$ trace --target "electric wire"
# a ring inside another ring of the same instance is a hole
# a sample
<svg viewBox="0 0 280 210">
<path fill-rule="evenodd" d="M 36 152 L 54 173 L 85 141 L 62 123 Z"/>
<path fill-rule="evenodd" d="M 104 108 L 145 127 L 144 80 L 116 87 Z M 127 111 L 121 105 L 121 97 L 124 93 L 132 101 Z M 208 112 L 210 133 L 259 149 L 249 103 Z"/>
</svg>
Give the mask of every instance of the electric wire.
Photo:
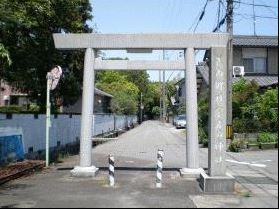
<svg viewBox="0 0 280 210">
<path fill-rule="evenodd" d="M 266 9 L 270 11 L 273 15 L 278 16 L 277 12 L 276 14 L 274 10 L 273 12 L 273 9 L 269 7 L 265 7 Z M 261 0 L 260 0 L 263 4 L 265 3 Z"/>
<path fill-rule="evenodd" d="M 251 19 L 255 16 L 254 15 L 246 13 L 235 13 L 235 15 L 238 15 L 244 18 L 245 19 Z M 269 16 L 265 16 L 255 15 L 256 18 L 271 19 L 276 19 L 277 21 L 278 17 Z"/>
<path fill-rule="evenodd" d="M 240 3 L 241 4 L 248 5 L 256 7 L 260 7 L 273 8 L 278 9 L 278 7 L 264 4 L 257 4 L 245 2 L 234 0 L 232 1 L 235 3 Z"/>
<path fill-rule="evenodd" d="M 210 0 L 206 0 L 205 4 L 204 5 L 202 10 L 198 15 L 189 29 L 189 31 L 193 28 L 194 24 L 195 26 L 193 30 L 193 32 L 195 32 L 199 24 L 203 18 L 205 14 L 205 11 L 209 1 L 212 1 Z"/>
</svg>

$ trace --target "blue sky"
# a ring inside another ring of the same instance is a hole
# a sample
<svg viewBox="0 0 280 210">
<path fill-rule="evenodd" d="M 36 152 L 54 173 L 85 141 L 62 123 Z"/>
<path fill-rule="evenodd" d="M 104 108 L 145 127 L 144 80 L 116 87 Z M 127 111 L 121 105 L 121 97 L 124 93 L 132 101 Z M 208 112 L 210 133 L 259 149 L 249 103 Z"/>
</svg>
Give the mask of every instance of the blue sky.
<svg viewBox="0 0 280 210">
<path fill-rule="evenodd" d="M 96 25 L 98 32 L 103 33 L 166 33 L 193 32 L 197 19 L 205 4 L 206 0 L 91 0 L 94 18 L 89 24 L 92 26 Z M 256 19 L 256 35 L 278 35 L 278 20 L 266 17 L 278 17 L 278 8 L 270 8 L 255 6 L 255 16 L 263 16 Z M 243 4 L 235 3 L 234 15 L 234 34 L 254 35 L 254 31 L 252 13 L 253 15 L 253 6 Z M 210 32 L 214 29 L 217 23 L 218 15 L 218 0 L 209 0 L 205 10 L 205 14 L 203 18 L 200 22 L 195 32 L 201 32 L 205 33 Z M 106 51 L 106 57 L 127 57 L 130 59 L 151 59 L 155 60 L 162 59 L 162 51 L 156 51 L 152 54 L 128 54 L 124 51 Z M 266 4 L 274 7 L 278 7 L 278 0 L 255 0 L 255 4 L 261 5 Z M 180 59 L 178 52 L 168 51 L 166 53 L 167 59 Z M 149 72 L 151 80 L 158 80 L 158 72 Z M 179 73 L 169 71 L 166 76 L 171 79 Z M 221 9 L 220 17 L 223 18 L 225 14 L 225 10 L 222 4 Z M 251 4 L 254 0 L 237 0 L 242 2 Z M 197 61 L 201 60 L 201 52 L 197 57 Z M 225 30 L 225 24 L 221 29 L 223 33 Z"/>
</svg>

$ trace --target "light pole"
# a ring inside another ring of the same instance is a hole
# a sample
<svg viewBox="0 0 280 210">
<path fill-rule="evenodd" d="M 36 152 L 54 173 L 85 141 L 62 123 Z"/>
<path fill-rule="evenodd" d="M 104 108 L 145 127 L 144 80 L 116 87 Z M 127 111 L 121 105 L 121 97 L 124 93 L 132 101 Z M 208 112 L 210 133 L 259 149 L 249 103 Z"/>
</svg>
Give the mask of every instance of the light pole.
<svg viewBox="0 0 280 210">
<path fill-rule="evenodd" d="M 49 130 L 51 126 L 51 121 L 50 119 L 51 115 L 51 111 L 50 94 L 50 90 L 54 90 L 55 89 L 57 85 L 59 80 L 62 73 L 62 69 L 60 66 L 56 66 L 49 72 L 48 72 L 46 77 L 47 79 L 47 89 L 46 108 L 46 150 L 45 155 L 46 155 L 45 159 L 46 163 L 45 163 L 47 168 L 49 165 Z"/>
<path fill-rule="evenodd" d="M 142 102 L 143 95 L 141 91 L 140 104 L 140 121 L 142 124 L 143 118 L 143 112 L 144 106 Z"/>
</svg>

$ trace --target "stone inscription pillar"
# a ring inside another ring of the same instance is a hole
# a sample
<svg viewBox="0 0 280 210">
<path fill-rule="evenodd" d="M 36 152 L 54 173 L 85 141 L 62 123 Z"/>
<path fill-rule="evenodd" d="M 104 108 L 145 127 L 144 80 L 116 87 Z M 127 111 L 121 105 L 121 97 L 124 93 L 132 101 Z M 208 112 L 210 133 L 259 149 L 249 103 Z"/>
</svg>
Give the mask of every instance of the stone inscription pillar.
<svg viewBox="0 0 280 210">
<path fill-rule="evenodd" d="M 211 49 L 211 60 L 210 83 L 210 110 L 209 141 L 208 156 L 209 176 L 224 176 L 226 171 L 225 164 L 226 140 L 226 118 L 227 120 L 226 111 L 227 104 L 226 99 L 226 90 L 227 86 L 226 82 L 227 74 L 227 65 L 226 54 L 227 52 L 225 47 L 216 47 Z"/>
<path fill-rule="evenodd" d="M 204 192 L 217 193 L 226 193 L 234 191 L 234 186 L 235 180 L 233 176 L 226 172 L 225 158 L 226 148 L 226 118 L 227 120 L 226 110 L 227 100 L 226 102 L 227 94 L 227 86 L 226 82 L 227 74 L 227 61 L 226 57 L 227 53 L 226 47 L 211 47 L 211 68 L 209 73 L 210 77 L 210 104 L 209 111 L 210 109 L 209 130 L 208 157 L 208 173 L 202 172 L 200 176 L 200 185 Z"/>
</svg>

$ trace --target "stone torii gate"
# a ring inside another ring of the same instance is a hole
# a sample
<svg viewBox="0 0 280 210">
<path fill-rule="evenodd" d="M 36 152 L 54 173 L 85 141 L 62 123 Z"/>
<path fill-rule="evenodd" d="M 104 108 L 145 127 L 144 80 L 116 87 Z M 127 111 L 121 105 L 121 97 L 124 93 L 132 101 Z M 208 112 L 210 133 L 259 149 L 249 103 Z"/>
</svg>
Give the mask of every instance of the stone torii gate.
<svg viewBox="0 0 280 210">
<path fill-rule="evenodd" d="M 178 33 L 180 34 L 101 34 L 91 33 L 89 34 L 53 34 L 54 41 L 56 49 L 65 50 L 78 50 L 85 49 L 82 104 L 80 147 L 80 165 L 75 167 L 71 172 L 73 176 L 94 176 L 98 170 L 92 163 L 92 159 L 91 155 L 92 149 L 93 123 L 93 117 L 95 70 L 145 70 L 149 69 L 158 70 L 184 70 L 186 74 L 185 84 L 186 92 L 186 157 L 187 162 L 186 167 L 180 170 L 181 174 L 187 177 L 195 177 L 200 176 L 200 182 L 202 189 L 206 192 L 228 192 L 233 191 L 234 185 L 234 178 L 226 173 L 225 159 L 226 143 L 226 102 L 227 54 L 228 34 L 224 33 L 194 34 Z M 208 172 L 206 173 L 199 165 L 198 124 L 196 69 L 194 49 L 210 49 L 211 53 L 210 90 L 210 106 L 208 162 Z M 117 60 L 104 60 L 96 59 L 96 50 L 152 50 L 156 49 L 185 50 L 185 60 L 175 61 L 149 61 Z"/>
</svg>

